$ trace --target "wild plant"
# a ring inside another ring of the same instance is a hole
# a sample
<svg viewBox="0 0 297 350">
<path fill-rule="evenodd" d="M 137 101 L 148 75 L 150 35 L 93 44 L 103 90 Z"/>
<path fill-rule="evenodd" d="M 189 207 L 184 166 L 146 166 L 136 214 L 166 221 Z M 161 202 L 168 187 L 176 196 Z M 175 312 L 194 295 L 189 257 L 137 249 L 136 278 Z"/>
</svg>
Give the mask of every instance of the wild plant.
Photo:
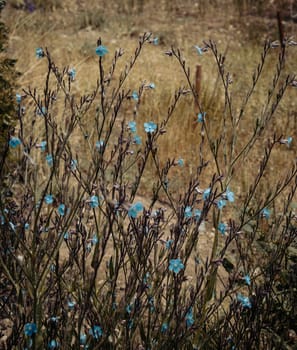
<svg viewBox="0 0 297 350">
<path fill-rule="evenodd" d="M 4 160 L 1 164 L 1 188 L 8 187 L 11 193 L 1 191 L 0 203 L 1 217 L 1 276 L 1 314 L 7 328 L 2 342 L 7 348 L 48 349 L 223 349 L 284 348 L 295 340 L 287 335 L 295 332 L 292 315 L 296 307 L 296 280 L 288 281 L 288 276 L 296 267 L 296 218 L 293 207 L 297 183 L 296 163 L 289 164 L 276 183 L 269 186 L 266 175 L 274 152 L 290 152 L 292 137 L 266 132 L 286 92 L 296 84 L 295 76 L 285 74 L 285 58 L 290 48 L 287 42 L 281 48 L 263 106 L 259 106 L 253 125 L 247 125 L 248 107 L 262 75 L 267 56 L 275 49 L 271 42 L 266 42 L 250 86 L 240 106 L 232 104 L 232 77 L 225 67 L 225 59 L 213 41 L 205 42 L 202 47 L 196 47 L 198 55 L 208 55 L 214 58 L 224 91 L 222 117 L 217 122 L 215 133 L 211 118 L 193 84 L 191 72 L 181 51 L 173 47 L 165 52 L 164 61 L 185 73 L 185 86 L 178 87 L 161 122 L 157 123 L 153 116 L 141 116 L 141 105 L 145 95 L 148 100 L 158 83 L 143 81 L 138 88 L 130 87 L 128 79 L 144 49 L 158 41 L 151 33 L 145 33 L 139 40 L 133 55 L 118 73 L 119 66 L 126 52 L 120 47 L 112 56 L 100 37 L 94 52 L 98 57 L 98 76 L 93 92 L 79 96 L 72 89 L 78 78 L 74 67 L 60 69 L 46 47 L 36 49 L 36 59 L 43 60 L 47 68 L 43 87 L 26 87 L 17 96 L 18 127 L 11 130 L 6 146 L 19 159 L 16 168 Z M 194 172 L 175 194 L 169 184 L 175 167 L 184 170 L 185 159 L 168 159 L 165 164 L 161 163 L 159 142 L 174 125 L 175 111 L 180 101 L 190 94 L 199 108 L 197 119 L 197 161 Z M 251 176 L 247 191 L 241 189 L 238 180 L 247 158 L 264 134 L 266 139 L 255 177 Z M 141 183 L 147 180 L 149 174 L 152 190 L 144 195 L 140 191 Z M 280 313 L 283 317 L 281 324 L 274 324 Z M 207 236 L 210 246 L 200 244 Z M 258 190 L 264 181 L 266 185 L 266 191 Z"/>
</svg>

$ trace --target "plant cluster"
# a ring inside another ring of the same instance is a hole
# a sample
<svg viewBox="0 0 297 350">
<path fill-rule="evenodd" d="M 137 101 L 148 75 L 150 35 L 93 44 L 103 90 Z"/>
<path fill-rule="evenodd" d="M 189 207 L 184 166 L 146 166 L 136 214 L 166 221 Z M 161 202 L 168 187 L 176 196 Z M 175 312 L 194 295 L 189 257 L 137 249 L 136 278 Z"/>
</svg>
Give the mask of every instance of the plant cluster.
<svg viewBox="0 0 297 350">
<path fill-rule="evenodd" d="M 296 277 L 296 217 L 293 206 L 297 187 L 297 168 L 295 163 L 290 164 L 277 182 L 258 197 L 259 184 L 266 180 L 266 171 L 273 153 L 292 148 L 293 137 L 274 134 L 267 138 L 256 176 L 251 178 L 248 190 L 242 193 L 233 179 L 247 157 L 270 123 L 287 89 L 293 89 L 296 83 L 295 76 L 287 75 L 283 80 L 284 60 L 292 45 L 287 42 L 281 47 L 264 108 L 260 109 L 243 142 L 237 138 L 246 118 L 246 110 L 261 76 L 268 55 L 275 49 L 271 42 L 266 42 L 250 86 L 239 110 L 233 104 L 231 94 L 232 79 L 225 67 L 225 59 L 211 40 L 196 48 L 198 55 L 208 54 L 214 58 L 224 90 L 224 106 L 217 136 L 211 133 L 211 118 L 199 97 L 192 82 L 191 72 L 181 51 L 173 47 L 165 52 L 164 59 L 184 71 L 185 86 L 177 88 L 162 122 L 157 123 L 153 116 L 146 116 L 141 123 L 141 103 L 158 87 L 157 82 L 143 81 L 138 88 L 127 87 L 127 80 L 146 45 L 158 45 L 158 38 L 147 32 L 139 40 L 133 56 L 128 60 L 118 79 L 113 78 L 126 52 L 121 48 L 112 55 L 99 37 L 94 53 L 98 56 L 98 77 L 95 90 L 81 97 L 71 91 L 78 78 L 74 66 L 60 69 L 46 48 L 36 48 L 36 59 L 44 61 L 47 69 L 42 89 L 29 87 L 16 94 L 18 126 L 10 135 L 7 145 L 19 162 L 13 167 L 3 157 L 0 184 L 5 180 L 10 189 L 9 193 L 0 191 L 0 282 L 1 286 L 0 311 L 5 330 L 0 340 L 7 348 L 46 349 L 254 349 L 261 348 L 278 349 L 296 345 Z M 177 195 L 170 187 L 171 175 L 174 167 L 183 169 L 186 159 L 168 159 L 164 165 L 160 163 L 158 141 L 166 136 L 180 101 L 190 94 L 200 110 L 197 116 L 197 161 L 194 172 Z M 150 193 L 140 197 L 139 188 L 150 163 L 150 173 L 156 175 Z M 210 250 L 200 244 L 206 234 L 210 239 Z M 86 125 L 92 125 L 92 134 L 86 132 Z M 4 179 L 3 171 L 4 163 L 9 169 Z M 212 166 L 212 177 L 206 175 Z"/>
</svg>

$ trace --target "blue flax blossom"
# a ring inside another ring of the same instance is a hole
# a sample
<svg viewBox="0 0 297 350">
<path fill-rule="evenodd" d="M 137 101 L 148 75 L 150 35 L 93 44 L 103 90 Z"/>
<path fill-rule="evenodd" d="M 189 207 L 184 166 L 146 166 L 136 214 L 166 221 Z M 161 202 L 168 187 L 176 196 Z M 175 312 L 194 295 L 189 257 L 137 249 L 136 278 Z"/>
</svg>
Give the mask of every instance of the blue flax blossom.
<svg viewBox="0 0 297 350">
<path fill-rule="evenodd" d="M 58 210 L 59 215 L 64 216 L 65 214 L 65 204 L 60 204 L 58 207 L 57 212 Z"/>
<path fill-rule="evenodd" d="M 192 307 L 191 307 L 185 316 L 186 324 L 187 328 L 191 327 L 194 323 L 193 311 Z"/>
<path fill-rule="evenodd" d="M 28 230 L 30 226 L 29 223 L 25 223 L 24 228 L 26 230 Z"/>
<path fill-rule="evenodd" d="M 103 45 L 99 45 L 96 49 L 95 51 L 96 53 L 99 57 L 103 57 L 108 53 L 108 49 L 104 46 Z"/>
<path fill-rule="evenodd" d="M 24 330 L 24 334 L 29 337 L 31 337 L 37 333 L 37 327 L 35 323 L 27 323 L 26 325 L 25 323 Z"/>
<path fill-rule="evenodd" d="M 264 208 L 261 212 L 262 217 L 266 218 L 264 219 L 269 219 L 270 217 L 270 210 L 268 208 Z"/>
<path fill-rule="evenodd" d="M 225 224 L 221 222 L 221 224 L 220 222 L 218 226 L 218 230 L 223 236 L 225 234 L 227 226 L 225 225 L 227 224 Z"/>
<path fill-rule="evenodd" d="M 48 344 L 48 349 L 55 349 L 59 348 L 59 343 L 54 339 L 52 339 Z"/>
<path fill-rule="evenodd" d="M 51 154 L 47 154 L 46 156 L 46 160 L 49 166 L 52 166 L 53 164 L 53 156 Z"/>
<path fill-rule="evenodd" d="M 72 310 L 73 310 L 76 304 L 77 303 L 73 300 L 68 300 L 67 304 L 69 309 Z"/>
<path fill-rule="evenodd" d="M 39 145 L 38 146 L 41 150 L 43 153 L 46 149 L 47 142 L 45 141 L 41 141 Z"/>
<path fill-rule="evenodd" d="M 252 306 L 249 298 L 242 295 L 243 294 L 238 293 L 237 298 L 237 299 L 241 304 L 243 308 L 251 308 Z"/>
<path fill-rule="evenodd" d="M 72 159 L 70 163 L 71 169 L 73 171 L 75 171 L 77 167 L 77 163 L 78 163 L 76 159 Z"/>
<path fill-rule="evenodd" d="M 17 104 L 20 104 L 22 100 L 22 96 L 21 95 L 17 93 L 16 96 L 16 100 Z"/>
<path fill-rule="evenodd" d="M 154 133 L 156 131 L 157 127 L 157 125 L 153 122 L 152 121 L 144 123 L 144 128 L 146 133 Z"/>
<path fill-rule="evenodd" d="M 197 45 L 194 45 L 194 47 L 196 50 L 199 56 L 200 54 L 200 56 L 203 55 L 203 49 Z"/>
<path fill-rule="evenodd" d="M 134 218 L 136 218 L 138 214 L 138 213 L 143 211 L 143 206 L 141 202 L 136 202 L 138 203 L 133 204 L 128 211 L 128 216 Z"/>
<path fill-rule="evenodd" d="M 217 206 L 219 210 L 222 210 L 226 205 L 226 201 L 221 199 L 217 202 Z"/>
<path fill-rule="evenodd" d="M 19 138 L 17 137 L 11 137 L 9 142 L 9 146 L 12 148 L 15 148 L 21 144 L 21 142 Z"/>
<path fill-rule="evenodd" d="M 36 57 L 39 59 L 44 57 L 44 52 L 42 48 L 36 48 L 35 53 L 36 53 Z"/>
<path fill-rule="evenodd" d="M 201 210 L 197 209 L 194 209 L 193 214 L 193 218 L 194 216 L 195 220 L 199 220 L 201 216 Z"/>
<path fill-rule="evenodd" d="M 187 206 L 185 209 L 185 214 L 184 214 L 186 218 L 191 218 L 192 216 L 192 210 L 191 206 Z"/>
<path fill-rule="evenodd" d="M 177 160 L 177 165 L 181 167 L 183 167 L 184 163 L 184 160 L 181 158 Z"/>
<path fill-rule="evenodd" d="M 126 306 L 126 312 L 129 314 L 131 314 L 133 307 L 133 305 L 129 304 Z"/>
<path fill-rule="evenodd" d="M 128 123 L 128 127 L 131 132 L 132 133 L 136 133 L 137 129 L 136 131 L 136 122 L 134 121 L 129 121 Z"/>
<path fill-rule="evenodd" d="M 104 144 L 104 140 L 100 140 L 96 142 L 96 147 L 99 151 L 100 150 L 103 148 Z"/>
<path fill-rule="evenodd" d="M 47 114 L 47 110 L 45 106 L 42 106 L 40 110 L 39 106 L 36 110 L 36 115 L 43 117 L 44 116 Z"/>
<path fill-rule="evenodd" d="M 169 328 L 168 323 L 166 323 L 166 322 L 162 324 L 161 329 L 161 333 L 166 333 L 168 329 Z"/>
<path fill-rule="evenodd" d="M 197 122 L 202 123 L 205 121 L 206 112 L 200 112 L 199 114 L 198 112 L 197 118 Z"/>
<path fill-rule="evenodd" d="M 139 96 L 137 92 L 138 91 L 133 91 L 131 97 L 134 101 L 138 102 L 139 100 Z"/>
<path fill-rule="evenodd" d="M 95 325 L 89 330 L 89 334 L 96 340 L 99 340 L 100 336 L 101 338 L 103 334 L 103 331 L 101 327 L 97 325 Z"/>
<path fill-rule="evenodd" d="M 141 137 L 137 135 L 135 135 L 133 139 L 133 142 L 137 145 L 141 145 Z"/>
<path fill-rule="evenodd" d="M 52 204 L 54 200 L 52 195 L 51 194 L 47 194 L 44 199 L 46 204 Z"/>
<path fill-rule="evenodd" d="M 169 262 L 169 270 L 175 273 L 176 274 L 177 274 L 182 270 L 184 269 L 184 265 L 180 259 L 171 259 Z"/>
<path fill-rule="evenodd" d="M 148 84 L 148 87 L 151 89 L 155 89 L 155 83 L 152 82 Z"/>
<path fill-rule="evenodd" d="M 234 193 L 227 188 L 225 194 L 225 198 L 230 202 L 234 202 Z"/>
<path fill-rule="evenodd" d="M 68 75 L 70 77 L 71 81 L 74 81 L 75 79 L 76 74 L 76 70 L 73 68 L 71 68 L 70 70 L 69 68 Z"/>
<path fill-rule="evenodd" d="M 152 40 L 153 45 L 158 45 L 159 43 L 159 39 L 160 38 L 156 37 L 153 39 Z"/>
<path fill-rule="evenodd" d="M 251 280 L 249 275 L 248 274 L 244 276 L 243 279 L 248 286 L 252 285 L 251 284 Z"/>
<path fill-rule="evenodd" d="M 203 200 L 205 200 L 209 198 L 211 192 L 211 188 L 208 188 L 204 190 L 203 195 Z"/>
<path fill-rule="evenodd" d="M 87 342 L 87 335 L 85 333 L 81 333 L 80 336 L 80 343 L 81 345 L 85 345 Z"/>
<path fill-rule="evenodd" d="M 95 208 L 99 206 L 99 201 L 98 196 L 93 195 L 93 196 L 90 197 L 89 204 L 91 208 Z"/>
<path fill-rule="evenodd" d="M 168 251 L 170 249 L 174 241 L 171 239 L 165 242 L 165 247 Z"/>
</svg>

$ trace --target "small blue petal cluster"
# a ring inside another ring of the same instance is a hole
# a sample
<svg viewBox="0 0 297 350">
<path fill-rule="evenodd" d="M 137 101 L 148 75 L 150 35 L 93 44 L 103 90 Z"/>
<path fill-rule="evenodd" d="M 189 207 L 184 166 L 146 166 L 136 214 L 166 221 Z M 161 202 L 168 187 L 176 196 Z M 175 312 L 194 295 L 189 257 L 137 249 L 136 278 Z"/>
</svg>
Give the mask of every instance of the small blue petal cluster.
<svg viewBox="0 0 297 350">
<path fill-rule="evenodd" d="M 137 218 L 138 213 L 143 211 L 143 207 L 144 208 L 141 202 L 136 202 L 138 203 L 133 204 L 128 211 L 128 216 L 132 218 Z"/>
<path fill-rule="evenodd" d="M 41 141 L 41 144 L 40 142 L 39 146 L 42 152 L 44 152 L 46 149 L 47 142 L 45 141 Z"/>
<path fill-rule="evenodd" d="M 89 204 L 91 208 L 95 208 L 99 206 L 99 201 L 98 196 L 93 195 L 93 196 L 90 197 Z"/>
<path fill-rule="evenodd" d="M 16 100 L 17 104 L 20 104 L 22 100 L 22 96 L 21 95 L 17 93 L 16 96 Z"/>
<path fill-rule="evenodd" d="M 169 328 L 168 323 L 166 323 L 166 322 L 162 324 L 161 329 L 161 333 L 166 333 L 168 329 Z"/>
<path fill-rule="evenodd" d="M 217 206 L 219 210 L 222 210 L 226 205 L 226 201 L 221 199 L 217 202 Z"/>
<path fill-rule="evenodd" d="M 157 125 L 153 122 L 152 121 L 144 123 L 144 128 L 146 133 L 154 133 L 156 131 L 157 127 Z"/>
<path fill-rule="evenodd" d="M 226 193 L 225 191 L 225 196 L 228 201 L 230 202 L 234 202 L 234 193 L 227 188 Z"/>
<path fill-rule="evenodd" d="M 193 311 L 192 306 L 187 313 L 185 317 L 186 323 L 187 328 L 191 327 L 194 323 Z"/>
<path fill-rule="evenodd" d="M 165 247 L 168 251 L 170 249 L 174 241 L 171 239 L 169 239 L 169 240 L 165 242 Z"/>
<path fill-rule="evenodd" d="M 148 84 L 148 87 L 151 89 L 155 89 L 155 83 L 152 82 Z"/>
<path fill-rule="evenodd" d="M 71 68 L 70 70 L 69 68 L 68 75 L 70 77 L 71 81 L 74 81 L 76 74 L 76 70 L 73 68 Z"/>
<path fill-rule="evenodd" d="M 57 210 L 60 216 L 64 216 L 65 214 L 65 204 L 61 204 L 59 205 Z"/>
<path fill-rule="evenodd" d="M 218 230 L 223 236 L 225 234 L 227 226 L 225 225 L 227 224 L 225 224 L 221 222 L 221 224 L 220 222 L 218 226 Z"/>
<path fill-rule="evenodd" d="M 104 147 L 104 140 L 100 140 L 96 142 L 96 147 L 99 151 L 100 150 Z"/>
<path fill-rule="evenodd" d="M 44 57 L 44 53 L 42 48 L 36 48 L 35 54 L 36 52 L 36 57 L 39 59 Z"/>
<path fill-rule="evenodd" d="M 187 206 L 185 209 L 185 214 L 184 214 L 186 218 L 191 218 L 192 216 L 192 210 L 191 206 Z"/>
<path fill-rule="evenodd" d="M 49 166 L 52 166 L 53 164 L 53 156 L 51 154 L 47 154 L 46 159 L 47 162 Z"/>
<path fill-rule="evenodd" d="M 177 274 L 182 270 L 184 269 L 184 265 L 181 260 L 182 259 L 171 259 L 169 262 L 169 270 L 175 273 L 176 274 Z"/>
<path fill-rule="evenodd" d="M 78 162 L 76 161 L 78 160 L 72 159 L 70 164 L 72 172 L 73 171 L 75 171 L 77 167 Z"/>
<path fill-rule="evenodd" d="M 136 133 L 137 131 L 136 126 L 136 122 L 134 121 L 129 121 L 128 123 L 128 127 L 131 132 L 132 133 Z"/>
<path fill-rule="evenodd" d="M 270 214 L 271 214 L 269 209 L 268 208 L 264 208 L 261 212 L 262 217 L 266 218 L 264 219 L 269 219 L 270 218 Z"/>
<path fill-rule="evenodd" d="M 199 114 L 198 112 L 197 121 L 197 122 L 202 123 L 205 121 L 206 112 L 200 112 Z"/>
<path fill-rule="evenodd" d="M 197 45 L 194 45 L 194 47 L 196 50 L 199 56 L 200 54 L 200 56 L 203 55 L 203 49 Z"/>
<path fill-rule="evenodd" d="M 139 101 L 139 96 L 137 92 L 138 91 L 133 91 L 132 96 L 131 94 L 131 98 L 137 102 Z"/>
<path fill-rule="evenodd" d="M 243 308 L 251 308 L 252 306 L 249 298 L 244 296 L 243 295 L 239 293 L 237 296 L 237 299 L 241 304 Z"/>
<path fill-rule="evenodd" d="M 21 144 L 21 142 L 19 138 L 17 137 L 11 137 L 10 142 L 9 140 L 9 145 L 11 148 L 15 148 Z"/>
<path fill-rule="evenodd" d="M 141 137 L 137 135 L 135 135 L 133 139 L 133 142 L 137 145 L 141 145 Z"/>
<path fill-rule="evenodd" d="M 54 200 L 52 195 L 51 194 L 47 194 L 44 199 L 45 203 L 48 204 L 52 204 Z"/>
<path fill-rule="evenodd" d="M 204 190 L 203 195 L 203 200 L 205 200 L 209 198 L 211 192 L 211 188 L 208 188 Z"/>
<path fill-rule="evenodd" d="M 58 349 L 59 347 L 59 343 L 54 339 L 52 339 L 48 344 L 48 348 L 51 349 Z"/>
<path fill-rule="evenodd" d="M 108 53 L 108 49 L 104 46 L 103 45 L 99 45 L 96 49 L 95 51 L 96 53 L 99 57 L 103 57 Z"/>
<path fill-rule="evenodd" d="M 43 106 L 43 107 L 40 108 L 42 109 L 38 108 L 36 110 L 36 115 L 41 116 L 41 117 L 46 115 L 47 114 L 47 110 L 46 107 Z"/>
<path fill-rule="evenodd" d="M 181 158 L 177 160 L 177 165 L 181 167 L 184 165 L 184 160 Z"/>
<path fill-rule="evenodd" d="M 101 327 L 97 325 L 95 325 L 89 330 L 89 334 L 96 340 L 99 340 L 100 336 L 101 338 L 103 334 L 103 331 Z"/>
<path fill-rule="evenodd" d="M 24 334 L 29 337 L 31 337 L 37 333 L 37 327 L 35 323 L 27 323 L 26 325 L 25 323 L 24 330 Z"/>
<path fill-rule="evenodd" d="M 249 275 L 248 274 L 244 276 L 243 279 L 248 286 L 252 285 L 251 284 L 251 280 Z"/>
</svg>

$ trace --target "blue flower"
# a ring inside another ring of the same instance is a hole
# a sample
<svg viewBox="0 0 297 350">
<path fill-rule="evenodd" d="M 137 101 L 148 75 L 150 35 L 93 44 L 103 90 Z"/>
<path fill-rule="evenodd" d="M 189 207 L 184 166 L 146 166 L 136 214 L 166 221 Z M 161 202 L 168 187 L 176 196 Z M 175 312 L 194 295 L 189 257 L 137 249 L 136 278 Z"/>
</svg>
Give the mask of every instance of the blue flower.
<svg viewBox="0 0 297 350">
<path fill-rule="evenodd" d="M 37 333 L 37 327 L 35 323 L 27 323 L 26 325 L 25 323 L 24 330 L 24 334 L 27 336 L 31 337 L 35 334 Z"/>
<path fill-rule="evenodd" d="M 248 274 L 244 276 L 243 279 L 248 286 L 252 285 L 251 284 L 251 280 L 249 275 Z"/>
<path fill-rule="evenodd" d="M 179 158 L 177 162 L 178 166 L 182 167 L 184 165 L 184 161 L 181 157 L 180 160 Z"/>
<path fill-rule="evenodd" d="M 80 336 L 80 343 L 81 345 L 85 345 L 87 341 L 87 335 L 85 333 L 81 333 Z"/>
<path fill-rule="evenodd" d="M 19 138 L 17 137 L 11 137 L 10 142 L 9 140 L 9 145 L 11 148 L 15 148 L 21 144 L 21 142 Z"/>
<path fill-rule="evenodd" d="M 95 245 L 99 242 L 98 238 L 96 234 L 95 233 L 92 239 L 91 237 L 90 243 L 91 241 L 91 245 Z"/>
<path fill-rule="evenodd" d="M 16 96 L 16 100 L 17 104 L 20 104 L 22 99 L 22 96 L 21 95 L 17 93 Z"/>
<path fill-rule="evenodd" d="M 64 240 L 66 240 L 66 242 L 69 238 L 69 233 L 67 232 L 66 231 L 63 235 Z"/>
<path fill-rule="evenodd" d="M 67 304 L 69 309 L 72 310 L 73 310 L 76 304 L 76 302 L 72 300 L 68 300 Z"/>
<path fill-rule="evenodd" d="M 166 333 L 168 329 L 169 328 L 168 323 L 163 323 L 161 327 L 161 333 Z"/>
<path fill-rule="evenodd" d="M 138 91 L 133 91 L 132 96 L 131 94 L 131 98 L 137 102 L 139 101 L 139 96 L 137 92 Z"/>
<path fill-rule="evenodd" d="M 93 195 L 93 196 L 90 197 L 89 204 L 91 208 L 95 208 L 99 206 L 99 201 L 98 196 Z"/>
<path fill-rule="evenodd" d="M 185 214 L 184 214 L 186 218 L 191 218 L 192 216 L 192 210 L 191 206 L 187 206 L 185 209 Z"/>
<path fill-rule="evenodd" d="M 154 133 L 156 131 L 157 127 L 157 125 L 153 122 L 152 121 L 144 123 L 144 128 L 146 133 Z"/>
<path fill-rule="evenodd" d="M 39 60 L 39 58 L 43 58 L 44 57 L 44 53 L 42 48 L 36 48 L 35 54 L 36 52 L 36 56 Z"/>
<path fill-rule="evenodd" d="M 159 43 L 159 39 L 160 38 L 156 37 L 153 39 L 152 40 L 153 45 L 158 45 Z"/>
<path fill-rule="evenodd" d="M 196 50 L 199 56 L 200 54 L 200 56 L 203 55 L 203 49 L 197 45 L 194 45 L 194 47 Z"/>
<path fill-rule="evenodd" d="M 134 218 L 136 218 L 139 212 L 143 211 L 143 206 L 141 202 L 138 202 L 133 205 L 131 205 L 130 209 L 128 211 L 128 216 Z"/>
<path fill-rule="evenodd" d="M 205 121 L 206 112 L 204 112 L 200 113 L 202 112 L 198 113 L 197 120 L 197 122 L 202 123 Z"/>
<path fill-rule="evenodd" d="M 25 223 L 24 228 L 26 230 L 28 230 L 30 226 L 29 223 Z"/>
<path fill-rule="evenodd" d="M 219 210 L 223 209 L 226 205 L 226 201 L 221 199 L 217 202 L 217 206 Z"/>
<path fill-rule="evenodd" d="M 98 340 L 101 336 L 102 338 L 103 332 L 103 331 L 101 327 L 97 325 L 93 326 L 89 331 L 89 333 L 94 339 Z"/>
<path fill-rule="evenodd" d="M 76 74 L 76 70 L 73 68 L 71 68 L 70 70 L 69 68 L 68 75 L 72 81 L 74 81 Z"/>
<path fill-rule="evenodd" d="M 100 150 L 104 147 L 104 140 L 100 140 L 96 142 L 96 147 L 99 151 Z"/>
<path fill-rule="evenodd" d="M 203 200 L 205 200 L 209 198 L 211 192 L 211 188 L 208 188 L 204 190 L 203 195 Z"/>
<path fill-rule="evenodd" d="M 168 251 L 170 249 L 174 241 L 171 239 L 165 242 L 165 247 Z"/>
<path fill-rule="evenodd" d="M 134 121 L 129 121 L 128 123 L 128 127 L 129 129 L 132 133 L 136 133 L 136 122 Z"/>
<path fill-rule="evenodd" d="M 41 141 L 41 144 L 40 142 L 39 146 L 41 150 L 41 151 L 45 151 L 46 149 L 47 142 L 45 141 Z"/>
<path fill-rule="evenodd" d="M 52 204 L 54 200 L 53 201 L 53 196 L 49 194 L 47 194 L 44 199 L 46 204 Z"/>
<path fill-rule="evenodd" d="M 135 135 L 133 139 L 133 142 L 137 145 L 141 145 L 141 137 L 137 135 Z"/>
<path fill-rule="evenodd" d="M 176 274 L 177 274 L 182 270 L 184 269 L 184 265 L 180 259 L 171 259 L 169 262 L 169 270 L 175 273 Z"/>
<path fill-rule="evenodd" d="M 225 196 L 228 201 L 230 202 L 234 202 L 234 193 L 227 188 L 226 193 L 225 191 Z"/>
<path fill-rule="evenodd" d="M 151 89 L 155 89 L 155 83 L 152 82 L 148 84 L 148 87 Z"/>
<path fill-rule="evenodd" d="M 41 116 L 41 117 L 46 115 L 47 114 L 47 110 L 46 107 L 43 106 L 43 108 L 42 106 L 40 110 L 39 106 L 36 110 L 36 114 L 39 116 Z"/>
<path fill-rule="evenodd" d="M 249 298 L 242 295 L 243 294 L 238 293 L 237 298 L 237 299 L 241 304 L 244 308 L 251 308 L 251 306 L 252 306 Z"/>
<path fill-rule="evenodd" d="M 72 159 L 70 164 L 72 172 L 73 171 L 75 171 L 77 167 L 77 162 L 78 164 L 77 160 L 73 159 Z"/>
<path fill-rule="evenodd" d="M 46 159 L 47 162 L 49 166 L 52 166 L 53 164 L 53 156 L 51 154 L 47 154 Z"/>
<path fill-rule="evenodd" d="M 48 344 L 48 348 L 51 349 L 57 349 L 59 347 L 59 343 L 54 339 L 52 339 Z"/>
<path fill-rule="evenodd" d="M 225 225 L 227 224 L 225 224 L 221 222 L 221 224 L 220 222 L 218 226 L 218 230 L 223 236 L 225 234 L 227 226 Z"/>
<path fill-rule="evenodd" d="M 97 55 L 101 57 L 105 56 L 108 52 L 108 49 L 104 46 L 103 45 L 99 45 L 96 49 L 95 51 Z"/>
<path fill-rule="evenodd" d="M 134 307 L 130 304 L 126 306 L 126 312 L 129 314 L 131 314 L 133 308 Z"/>
<path fill-rule="evenodd" d="M 58 207 L 57 212 L 58 210 L 59 215 L 64 216 L 65 214 L 65 204 L 60 204 Z"/>
<path fill-rule="evenodd" d="M 269 209 L 268 208 L 264 208 L 261 212 L 262 217 L 266 218 L 264 219 L 269 219 L 270 218 L 270 214 L 271 214 Z"/>
<path fill-rule="evenodd" d="M 194 323 L 193 311 L 192 306 L 185 316 L 186 324 L 187 328 L 191 327 Z"/>
<path fill-rule="evenodd" d="M 291 143 L 292 143 L 293 139 L 292 137 L 289 137 L 285 140 L 288 142 L 286 142 L 288 147 L 290 147 Z"/>
<path fill-rule="evenodd" d="M 195 219 L 195 220 L 199 220 L 201 216 L 201 210 L 197 209 L 194 209 L 193 215 Z"/>
</svg>

